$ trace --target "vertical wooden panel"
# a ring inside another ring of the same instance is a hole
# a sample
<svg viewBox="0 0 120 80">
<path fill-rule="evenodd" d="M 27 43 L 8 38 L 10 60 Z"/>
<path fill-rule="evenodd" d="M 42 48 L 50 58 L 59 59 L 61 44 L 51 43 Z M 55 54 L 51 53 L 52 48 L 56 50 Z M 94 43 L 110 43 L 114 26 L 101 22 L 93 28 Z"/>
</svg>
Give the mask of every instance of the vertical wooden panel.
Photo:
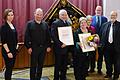
<svg viewBox="0 0 120 80">
<path fill-rule="evenodd" d="M 47 51 L 46 56 L 44 62 L 44 66 L 49 66 L 54 65 L 54 56 L 53 49 L 50 49 L 52 50 L 48 53 Z"/>
<path fill-rule="evenodd" d="M 3 66 L 3 62 L 1 50 L 1 44 L 0 47 L 0 70 L 1 70 Z"/>
<path fill-rule="evenodd" d="M 23 43 L 21 44 L 20 45 L 19 49 L 20 51 L 17 56 L 16 58 L 16 62 L 15 63 L 14 68 L 23 68 L 30 67 L 30 55 L 28 53 L 26 48 Z M 46 54 L 45 61 L 44 62 L 44 66 L 50 66 L 54 64 L 54 58 L 53 49 L 51 52 L 47 53 Z M 1 44 L 0 47 L 0 71 L 2 69 L 4 65 L 2 56 L 1 51 Z"/>
<path fill-rule="evenodd" d="M 53 48 L 52 51 L 48 53 L 47 54 L 47 62 L 48 60 L 47 65 L 49 66 L 54 65 L 54 57 Z"/>
<path fill-rule="evenodd" d="M 19 52 L 16 58 L 16 62 L 14 68 L 24 68 L 29 67 L 30 63 L 29 64 L 30 60 L 30 56 L 27 52 L 27 50 L 24 45 L 25 44 L 20 44 L 19 48 Z"/>
</svg>

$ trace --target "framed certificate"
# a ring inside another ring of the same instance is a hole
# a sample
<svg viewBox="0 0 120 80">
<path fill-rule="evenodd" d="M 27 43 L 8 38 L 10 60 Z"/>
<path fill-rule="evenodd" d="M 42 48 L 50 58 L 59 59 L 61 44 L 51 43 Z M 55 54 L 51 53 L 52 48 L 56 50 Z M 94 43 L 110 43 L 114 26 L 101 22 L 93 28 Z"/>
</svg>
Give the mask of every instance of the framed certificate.
<svg viewBox="0 0 120 80">
<path fill-rule="evenodd" d="M 88 45 L 87 39 L 90 35 L 91 37 L 91 33 L 86 33 L 82 34 L 78 34 L 80 41 L 80 43 L 79 44 L 82 49 L 83 52 L 95 51 L 95 48 L 90 46 L 91 45 Z"/>
<path fill-rule="evenodd" d="M 71 26 L 67 26 L 65 27 L 58 27 L 58 32 L 59 40 L 66 45 L 74 45 L 73 37 L 72 28 Z"/>
</svg>

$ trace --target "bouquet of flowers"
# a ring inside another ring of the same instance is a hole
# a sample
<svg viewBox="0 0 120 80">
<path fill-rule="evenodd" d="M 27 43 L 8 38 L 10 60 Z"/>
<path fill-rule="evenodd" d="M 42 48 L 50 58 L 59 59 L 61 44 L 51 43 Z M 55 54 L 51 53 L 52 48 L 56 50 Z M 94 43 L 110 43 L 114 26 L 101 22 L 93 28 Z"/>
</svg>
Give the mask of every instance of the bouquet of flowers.
<svg viewBox="0 0 120 80">
<path fill-rule="evenodd" d="M 87 38 L 87 43 L 88 41 L 89 46 L 96 48 L 97 48 L 97 47 L 99 44 L 99 40 L 100 40 L 98 35 L 96 34 L 94 34 L 92 35 Z"/>
</svg>

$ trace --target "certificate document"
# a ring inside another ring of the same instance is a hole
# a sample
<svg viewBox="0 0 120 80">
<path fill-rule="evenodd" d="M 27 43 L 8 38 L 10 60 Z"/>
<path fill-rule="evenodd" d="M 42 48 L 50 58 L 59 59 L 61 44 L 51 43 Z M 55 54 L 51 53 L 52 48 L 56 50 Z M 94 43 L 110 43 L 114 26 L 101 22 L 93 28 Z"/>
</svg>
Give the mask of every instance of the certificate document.
<svg viewBox="0 0 120 80">
<path fill-rule="evenodd" d="M 58 27 L 58 32 L 59 40 L 66 45 L 74 45 L 73 37 L 72 28 L 71 26 L 67 26 L 65 27 Z"/>
<path fill-rule="evenodd" d="M 80 46 L 83 52 L 95 51 L 95 48 L 88 45 L 88 43 L 87 39 L 90 35 L 91 37 L 91 33 L 85 33 L 83 34 L 78 34 L 80 41 Z"/>
</svg>

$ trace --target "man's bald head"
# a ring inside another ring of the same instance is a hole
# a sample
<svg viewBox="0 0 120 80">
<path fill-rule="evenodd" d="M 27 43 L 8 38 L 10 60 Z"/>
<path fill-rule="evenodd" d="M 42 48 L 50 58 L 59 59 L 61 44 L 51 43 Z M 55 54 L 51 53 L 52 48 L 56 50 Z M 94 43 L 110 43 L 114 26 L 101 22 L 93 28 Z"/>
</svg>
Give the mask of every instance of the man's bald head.
<svg viewBox="0 0 120 80">
<path fill-rule="evenodd" d="M 41 22 L 40 21 L 42 20 L 43 16 L 43 10 L 41 8 L 37 8 L 34 13 L 35 21 Z"/>
<path fill-rule="evenodd" d="M 97 6 L 95 10 L 95 12 L 97 16 L 101 16 L 102 14 L 102 7 L 101 6 Z"/>
<path fill-rule="evenodd" d="M 117 19 L 117 14 L 118 16 L 117 11 L 111 11 L 110 16 L 111 22 L 114 23 Z"/>
<path fill-rule="evenodd" d="M 44 12 L 43 11 L 41 8 L 37 8 L 34 13 L 40 12 Z"/>
</svg>

